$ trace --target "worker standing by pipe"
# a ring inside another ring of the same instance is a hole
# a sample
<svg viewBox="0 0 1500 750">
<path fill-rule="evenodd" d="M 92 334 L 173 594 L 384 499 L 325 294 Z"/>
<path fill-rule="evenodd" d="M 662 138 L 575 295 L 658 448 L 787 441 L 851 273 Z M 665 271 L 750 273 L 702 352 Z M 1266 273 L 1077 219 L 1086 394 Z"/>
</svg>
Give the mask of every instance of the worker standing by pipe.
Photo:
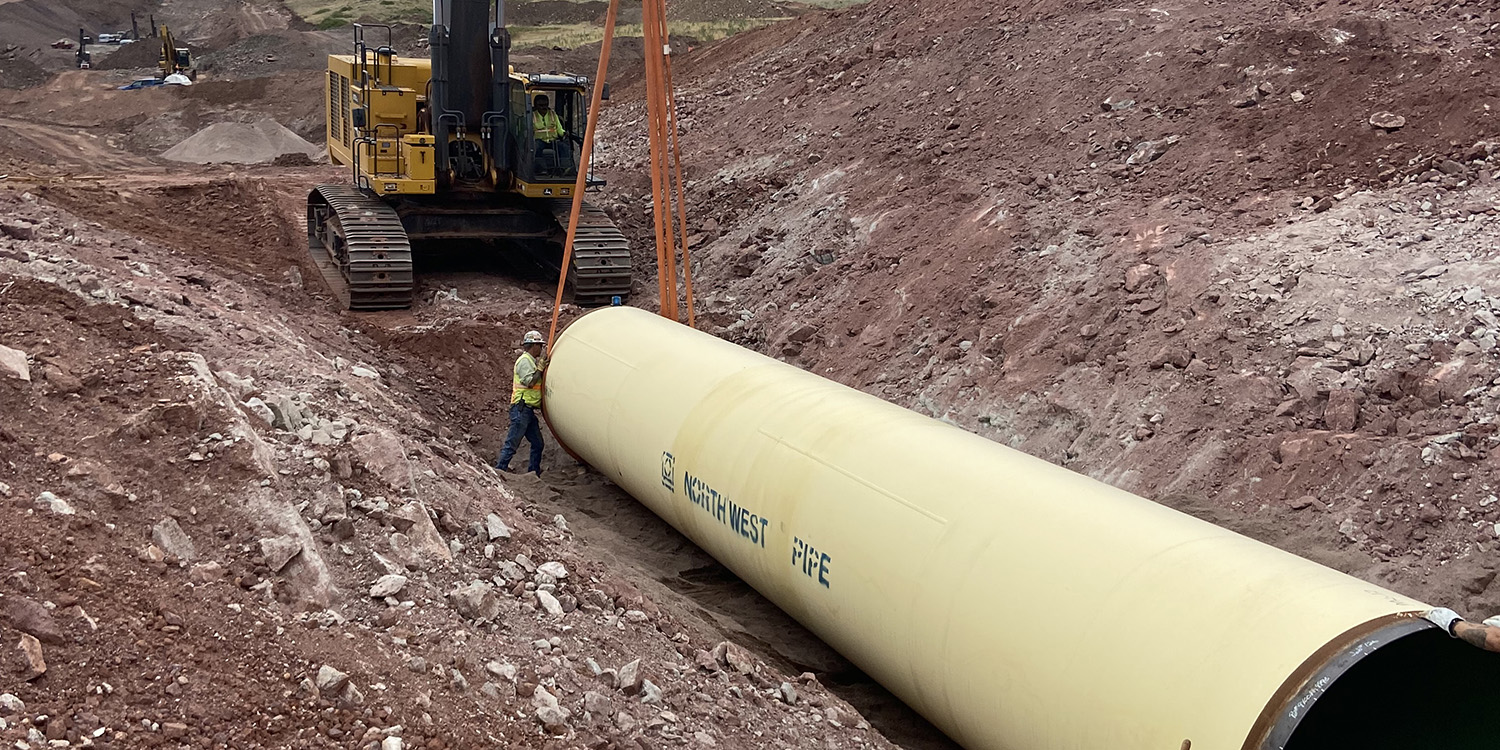
<svg viewBox="0 0 1500 750">
<path fill-rule="evenodd" d="M 1426 612 L 1425 619 L 1437 625 L 1450 635 L 1483 650 L 1500 653 L 1500 616 L 1490 618 L 1479 624 L 1468 622 L 1450 608 L 1436 608 Z"/>
<path fill-rule="evenodd" d="M 540 331 L 531 331 L 525 334 L 522 342 L 523 352 L 514 365 L 509 429 L 501 452 L 494 466 L 501 471 L 511 473 L 510 463 L 518 449 L 523 435 L 530 446 L 530 458 L 527 471 L 540 475 L 543 450 L 543 441 L 537 411 L 541 407 L 542 395 L 541 379 L 547 363 L 543 355 L 545 343 Z"/>
</svg>

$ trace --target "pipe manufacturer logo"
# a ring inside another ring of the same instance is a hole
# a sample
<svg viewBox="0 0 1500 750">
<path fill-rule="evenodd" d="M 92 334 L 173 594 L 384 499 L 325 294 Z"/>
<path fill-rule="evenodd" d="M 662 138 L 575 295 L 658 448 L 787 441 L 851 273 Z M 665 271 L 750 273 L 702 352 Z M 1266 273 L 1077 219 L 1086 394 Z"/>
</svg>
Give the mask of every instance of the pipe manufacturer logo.
<svg viewBox="0 0 1500 750">
<path fill-rule="evenodd" d="M 672 453 L 667 452 L 662 453 L 661 472 L 662 485 L 670 492 L 675 492 L 675 458 Z"/>
</svg>

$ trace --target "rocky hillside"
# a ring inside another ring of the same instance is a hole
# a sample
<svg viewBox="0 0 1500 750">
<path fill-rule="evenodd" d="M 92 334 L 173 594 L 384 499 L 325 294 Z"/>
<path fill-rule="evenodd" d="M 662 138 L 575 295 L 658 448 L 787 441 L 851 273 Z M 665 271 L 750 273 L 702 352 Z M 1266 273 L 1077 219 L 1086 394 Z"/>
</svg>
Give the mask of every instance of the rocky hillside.
<svg viewBox="0 0 1500 750">
<path fill-rule="evenodd" d="M 1318 6 L 1263 1 L 1226 5 L 1039 2 L 972 6 L 884 3 L 806 17 L 708 49 L 685 62 L 681 81 L 699 274 L 719 334 L 1138 493 L 1158 498 L 1408 593 L 1486 614 L 1500 606 L 1492 559 L 1500 513 L 1495 497 L 1497 288 L 1493 283 L 1496 209 L 1494 11 L 1467 6 L 1439 9 L 1412 2 Z M 626 182 L 617 210 L 644 234 L 643 139 L 638 105 L 612 110 L 606 169 Z"/>
</svg>

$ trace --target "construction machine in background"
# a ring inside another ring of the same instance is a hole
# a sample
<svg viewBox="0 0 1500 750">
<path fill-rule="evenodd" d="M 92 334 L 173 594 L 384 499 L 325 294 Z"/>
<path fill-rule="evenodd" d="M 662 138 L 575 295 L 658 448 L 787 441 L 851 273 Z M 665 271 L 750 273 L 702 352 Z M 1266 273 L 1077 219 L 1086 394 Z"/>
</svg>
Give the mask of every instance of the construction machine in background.
<svg viewBox="0 0 1500 750">
<path fill-rule="evenodd" d="M 168 25 L 164 24 L 160 27 L 159 34 L 161 45 L 158 63 L 158 76 L 164 80 L 174 74 L 184 75 L 191 80 L 196 80 L 196 72 L 193 68 L 190 49 L 186 46 L 178 47 Z"/>
<path fill-rule="evenodd" d="M 559 272 L 575 183 L 581 168 L 579 156 L 588 116 L 589 78 L 570 74 L 517 73 L 509 63 L 510 37 L 504 21 L 504 0 L 435 0 L 428 59 L 400 59 L 392 49 L 389 26 L 355 25 L 354 55 L 330 55 L 325 86 L 328 152 L 333 163 L 349 167 L 350 183 L 319 186 L 309 193 L 307 211 L 309 249 L 324 278 L 346 308 L 358 310 L 401 309 L 411 305 L 414 281 L 411 256 L 439 247 L 465 254 L 501 254 L 510 266 Z M 628 241 L 602 210 L 583 203 L 569 276 L 573 300 L 580 305 L 611 304 L 629 295 L 631 265 Z M 383 28 L 385 44 L 372 46 L 366 34 Z M 589 178 L 590 188 L 604 184 Z"/>
<path fill-rule="evenodd" d="M 75 60 L 76 64 L 79 69 L 90 69 L 92 62 L 91 54 L 87 48 L 89 44 L 93 42 L 93 38 L 85 33 L 84 29 L 80 27 L 79 31 L 77 51 L 75 54 Z"/>
</svg>

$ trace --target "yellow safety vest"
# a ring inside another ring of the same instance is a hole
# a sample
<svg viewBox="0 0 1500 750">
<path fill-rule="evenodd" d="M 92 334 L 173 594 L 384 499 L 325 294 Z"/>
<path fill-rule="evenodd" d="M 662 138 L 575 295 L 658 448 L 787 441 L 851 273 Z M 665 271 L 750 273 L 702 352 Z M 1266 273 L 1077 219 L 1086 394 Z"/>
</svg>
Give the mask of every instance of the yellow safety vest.
<svg viewBox="0 0 1500 750">
<path fill-rule="evenodd" d="M 542 386 L 540 376 L 533 385 L 527 386 L 522 383 L 520 371 L 522 362 L 529 359 L 533 369 L 537 369 L 537 360 L 528 352 L 522 354 L 516 363 L 513 373 L 513 392 L 510 404 L 523 403 L 534 408 L 540 407 L 542 399 Z"/>
<path fill-rule="evenodd" d="M 545 142 L 551 142 L 560 137 L 563 129 L 558 116 L 555 111 L 549 111 L 545 113 L 538 111 L 534 113 L 534 131 L 538 140 Z"/>
</svg>

